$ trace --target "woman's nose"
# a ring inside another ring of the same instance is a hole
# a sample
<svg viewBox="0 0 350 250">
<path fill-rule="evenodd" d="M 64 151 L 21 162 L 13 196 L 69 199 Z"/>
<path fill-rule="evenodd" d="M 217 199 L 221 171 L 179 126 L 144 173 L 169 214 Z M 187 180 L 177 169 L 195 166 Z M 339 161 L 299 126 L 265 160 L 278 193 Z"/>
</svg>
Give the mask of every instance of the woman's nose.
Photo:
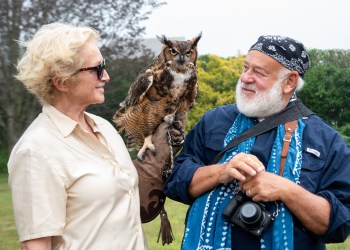
<svg viewBox="0 0 350 250">
<path fill-rule="evenodd" d="M 102 80 L 108 82 L 110 79 L 109 75 L 106 69 L 104 69 L 103 72 Z"/>
</svg>

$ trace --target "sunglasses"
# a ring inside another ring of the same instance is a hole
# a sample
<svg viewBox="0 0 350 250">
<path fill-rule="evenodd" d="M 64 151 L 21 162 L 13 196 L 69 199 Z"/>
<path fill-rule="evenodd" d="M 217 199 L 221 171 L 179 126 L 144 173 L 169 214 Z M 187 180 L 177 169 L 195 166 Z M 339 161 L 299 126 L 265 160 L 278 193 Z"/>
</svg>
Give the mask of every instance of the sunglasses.
<svg viewBox="0 0 350 250">
<path fill-rule="evenodd" d="M 104 70 L 105 70 L 105 59 L 103 59 L 102 63 L 95 67 L 91 67 L 83 68 L 79 69 L 78 72 L 85 71 L 93 70 L 96 71 L 97 77 L 100 81 L 102 79 Z"/>
</svg>

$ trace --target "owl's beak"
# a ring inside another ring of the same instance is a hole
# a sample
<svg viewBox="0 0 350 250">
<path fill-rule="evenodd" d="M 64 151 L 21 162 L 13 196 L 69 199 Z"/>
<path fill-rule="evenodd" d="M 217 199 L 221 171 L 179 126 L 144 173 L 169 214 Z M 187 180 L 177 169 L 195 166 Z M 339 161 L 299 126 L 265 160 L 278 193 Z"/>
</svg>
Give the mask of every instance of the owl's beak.
<svg viewBox="0 0 350 250">
<path fill-rule="evenodd" d="M 185 55 L 181 54 L 179 56 L 179 62 L 180 64 L 184 64 L 185 60 Z"/>
</svg>

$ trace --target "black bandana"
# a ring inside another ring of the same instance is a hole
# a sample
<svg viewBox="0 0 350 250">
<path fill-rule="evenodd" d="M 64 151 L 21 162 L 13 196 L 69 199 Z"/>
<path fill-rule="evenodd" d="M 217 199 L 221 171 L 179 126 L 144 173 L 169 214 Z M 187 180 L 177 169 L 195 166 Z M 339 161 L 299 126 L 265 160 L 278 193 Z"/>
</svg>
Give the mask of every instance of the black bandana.
<svg viewBox="0 0 350 250">
<path fill-rule="evenodd" d="M 287 68 L 291 70 L 299 72 L 299 74 L 303 79 L 305 72 L 310 68 L 310 62 L 309 57 L 302 43 L 288 37 L 267 35 L 265 36 L 260 36 L 258 40 L 249 50 L 256 50 L 261 52 L 271 57 L 280 63 Z"/>
</svg>

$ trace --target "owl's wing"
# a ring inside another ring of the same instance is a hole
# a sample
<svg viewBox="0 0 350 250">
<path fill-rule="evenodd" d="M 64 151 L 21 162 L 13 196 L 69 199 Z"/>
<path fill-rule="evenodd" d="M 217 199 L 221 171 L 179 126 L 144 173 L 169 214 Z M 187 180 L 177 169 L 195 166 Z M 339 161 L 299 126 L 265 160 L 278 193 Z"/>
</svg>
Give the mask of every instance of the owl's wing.
<svg viewBox="0 0 350 250">
<path fill-rule="evenodd" d="M 130 87 L 127 98 L 124 103 L 128 106 L 133 106 L 141 102 L 145 95 L 152 85 L 153 83 L 153 75 L 152 70 L 148 69 L 144 72 L 139 74 L 136 79 Z"/>
</svg>

